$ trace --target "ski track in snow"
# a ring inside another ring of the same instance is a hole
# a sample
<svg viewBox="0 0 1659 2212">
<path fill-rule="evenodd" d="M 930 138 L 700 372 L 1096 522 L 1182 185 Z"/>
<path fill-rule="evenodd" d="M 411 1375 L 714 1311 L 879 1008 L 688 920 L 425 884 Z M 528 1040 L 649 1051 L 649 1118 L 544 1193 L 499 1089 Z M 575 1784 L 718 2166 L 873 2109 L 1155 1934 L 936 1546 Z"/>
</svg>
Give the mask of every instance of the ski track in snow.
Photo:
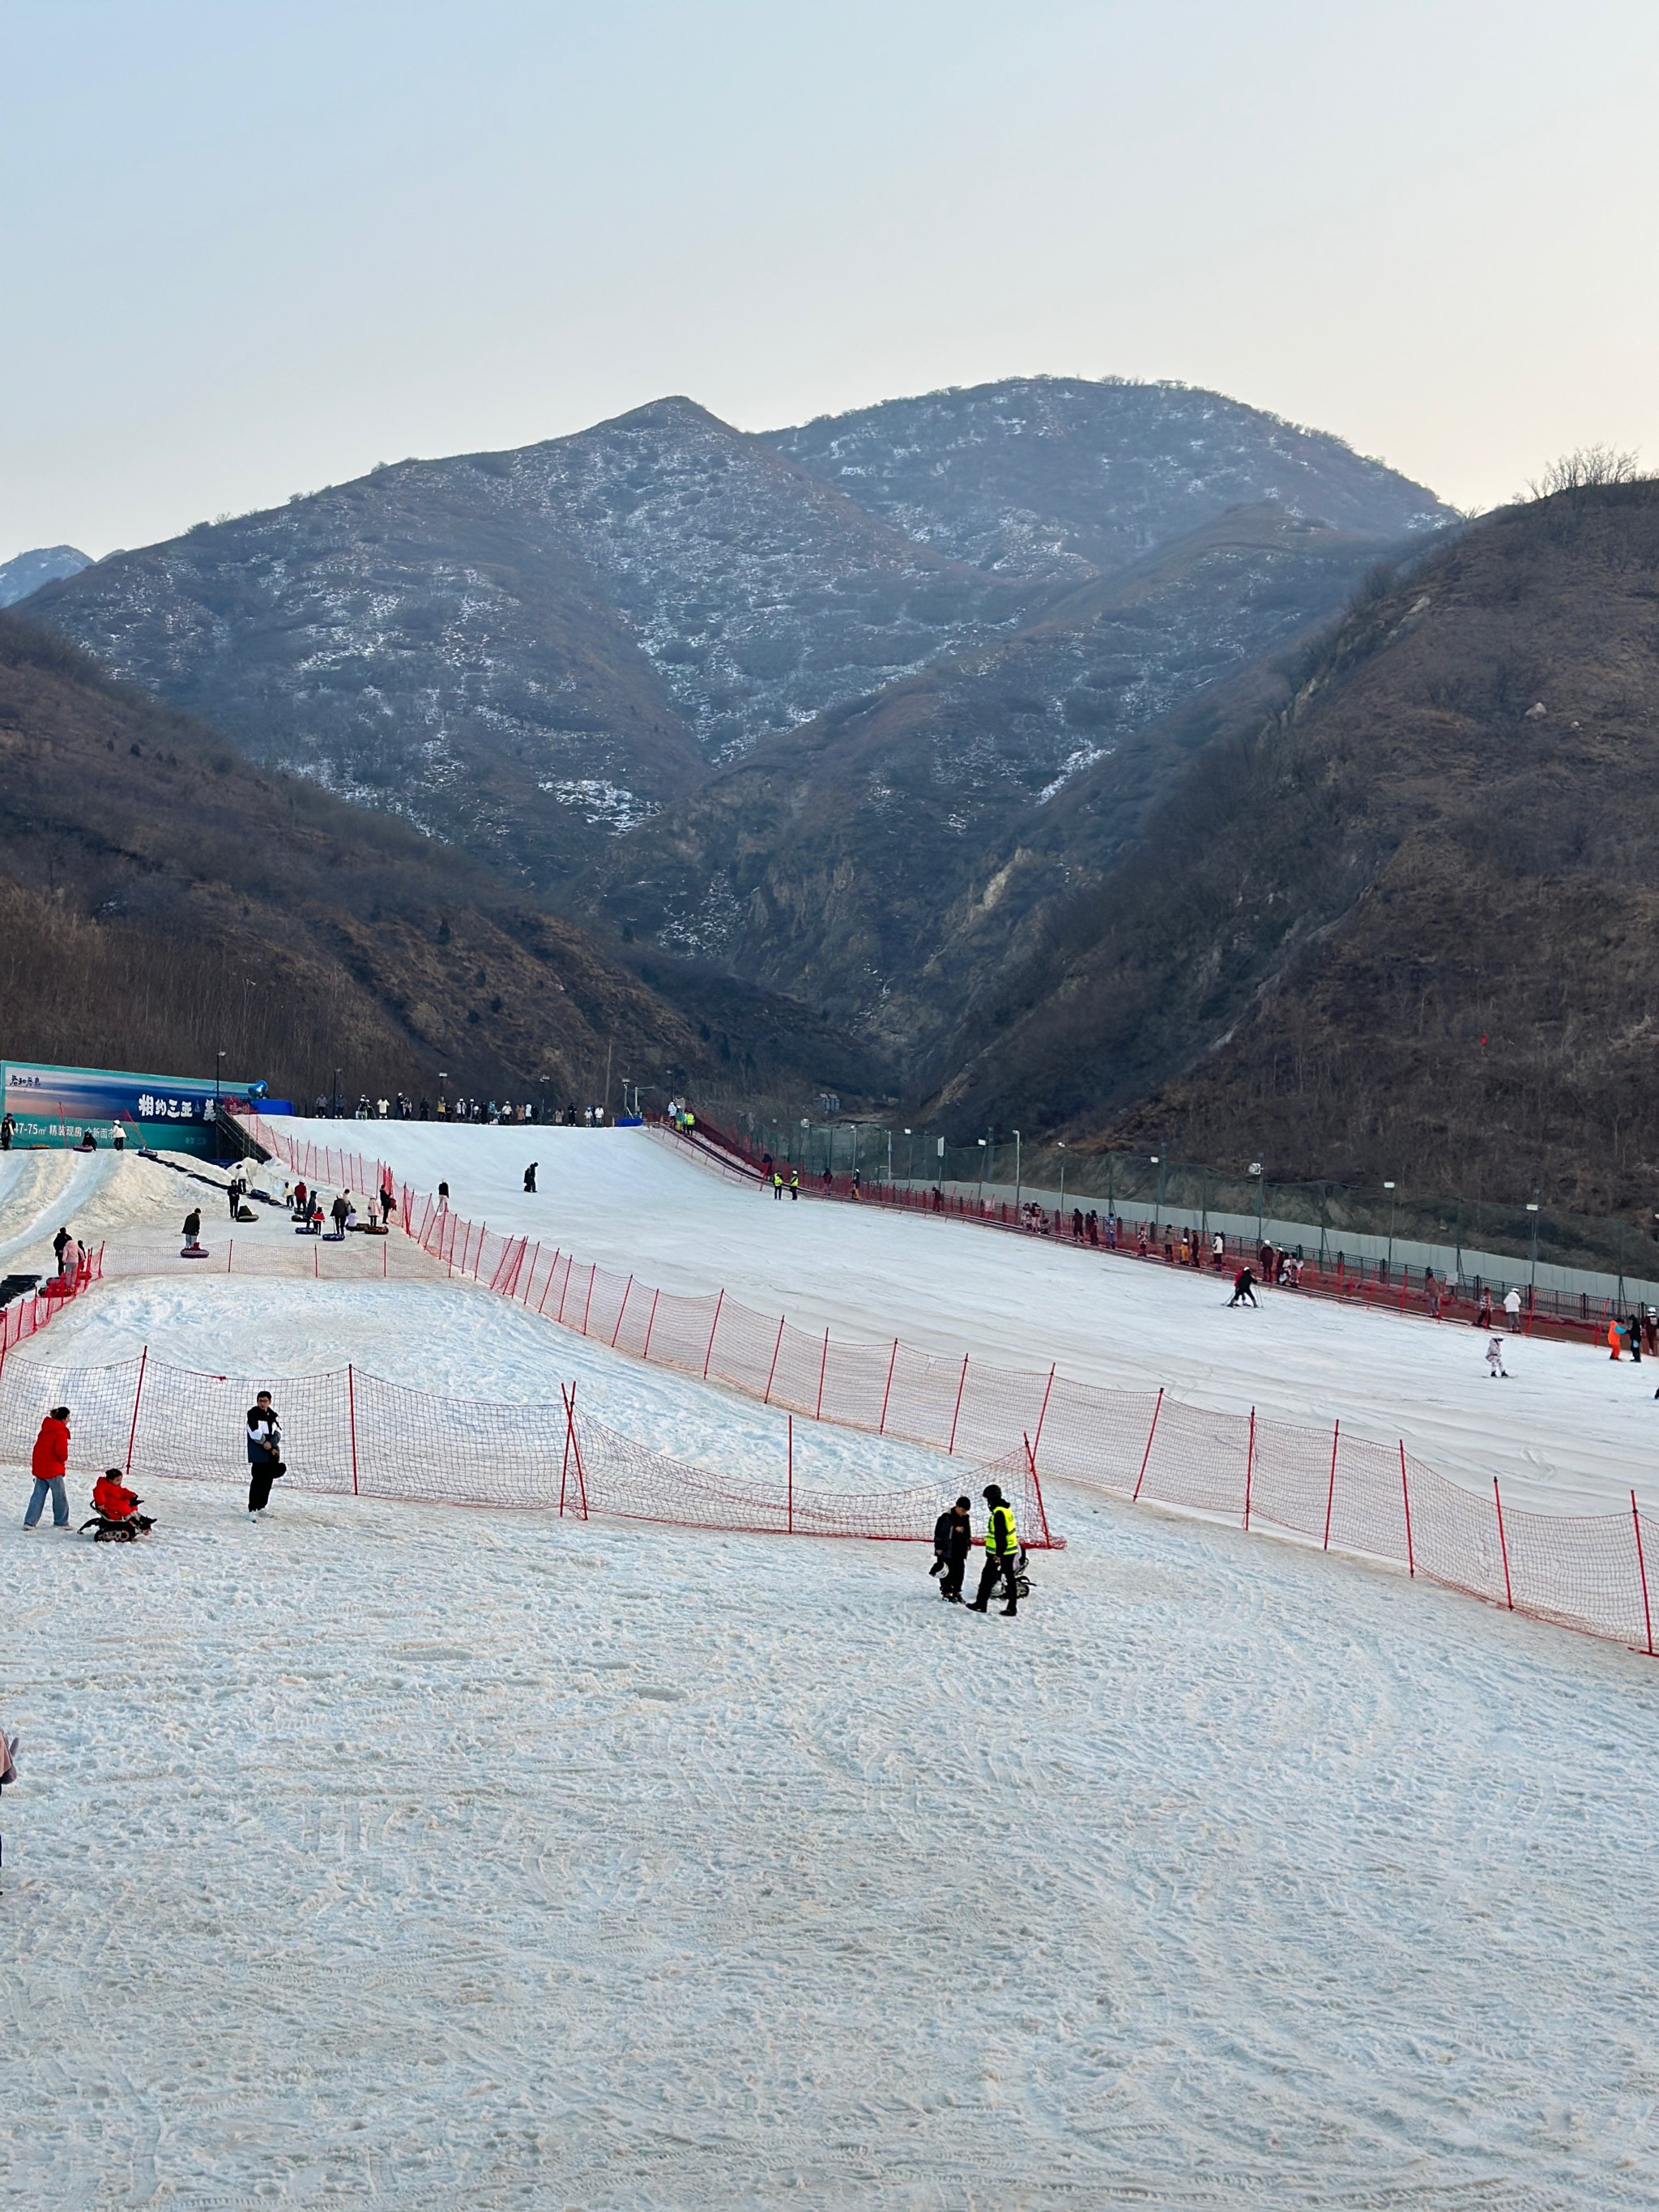
<svg viewBox="0 0 1659 2212">
<path fill-rule="evenodd" d="M 226 1487 L 156 1483 L 157 1536 L 131 1551 L 0 1525 L 5 1725 L 23 1730 L 21 1784 L 3 1801 L 10 2065 L 0 2191 L 26 2208 L 380 2203 L 407 2211 L 733 2206 L 1307 2208 L 1307 2212 L 1621 2212 L 1659 2202 L 1659 1994 L 1650 1844 L 1659 1808 L 1659 1678 L 1648 1661 L 1351 1563 L 1061 1488 L 1053 1507 L 1070 1547 L 1035 1561 L 1035 1595 L 1015 1623 L 940 1606 L 921 1547 L 790 1542 L 283 1493 L 258 1528 Z M 1360 1375 L 1384 1422 L 1477 1365 L 1476 1335 L 1268 1299 L 1260 1317 L 1223 1315 L 1209 1285 L 957 1229 L 750 1198 L 627 1133 L 346 1131 L 435 1149 L 461 1209 L 507 1228 L 524 1162 L 542 1161 L 536 1233 L 676 1289 L 728 1291 L 810 1322 L 1018 1358 L 1038 1334 L 1151 1370 L 1198 1328 L 1226 1347 L 1204 1397 L 1248 1385 L 1261 1401 Z M 112 1281 L 77 1304 L 28 1349 L 40 1360 L 117 1358 L 141 1340 L 179 1364 L 286 1373 L 345 1359 L 436 1389 L 532 1398 L 572 1376 L 599 1418 L 735 1471 L 777 1450 L 778 1417 L 442 1282 L 336 1285 L 234 1277 Z M 1549 1409 L 1613 1461 L 1609 1362 L 1532 1345 L 1507 1395 L 1465 1389 L 1504 1451 Z M 910 1480 L 937 1456 L 798 1424 L 821 1480 Z M 155 1167 L 123 1162 L 99 1202 L 150 1224 Z M 15 1230 L 15 1182 L 0 1188 L 0 1243 Z"/>
</svg>

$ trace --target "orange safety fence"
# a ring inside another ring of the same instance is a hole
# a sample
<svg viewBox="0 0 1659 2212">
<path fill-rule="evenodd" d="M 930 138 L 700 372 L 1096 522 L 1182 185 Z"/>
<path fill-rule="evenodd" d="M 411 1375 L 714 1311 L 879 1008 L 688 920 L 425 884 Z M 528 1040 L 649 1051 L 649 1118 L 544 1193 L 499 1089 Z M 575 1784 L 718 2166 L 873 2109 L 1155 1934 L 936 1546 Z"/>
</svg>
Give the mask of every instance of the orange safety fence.
<svg viewBox="0 0 1659 2212">
<path fill-rule="evenodd" d="M 1646 1556 L 1649 1532 L 1632 1492 L 1628 1511 L 1572 1516 L 1522 1509 L 1446 1478 L 1405 1448 L 1298 1425 L 1188 1407 L 1165 1394 L 1104 1389 L 1059 1376 L 926 1353 L 896 1339 L 879 1344 L 844 1343 L 750 1310 L 726 1293 L 678 1297 L 522 1237 L 506 1237 L 404 1186 L 397 1192 L 402 1227 L 434 1259 L 532 1311 L 628 1355 L 730 1387 L 789 1413 L 900 1439 L 995 1468 L 1024 1467 L 1034 1484 L 1056 1477 L 1086 1488 L 1194 1512 L 1384 1563 L 1509 1608 L 1654 1652 Z M 258 1121 L 256 1140 L 299 1173 L 374 1190 L 391 1170 L 358 1158 L 295 1145 L 268 1121 Z"/>
<path fill-rule="evenodd" d="M 43 1289 L 18 1298 L 0 1310 L 0 1364 L 15 1346 L 30 1339 L 104 1273 L 105 1248 L 101 1245 L 87 1255 L 85 1263 L 69 1276 L 61 1274 L 48 1279 Z"/>
<path fill-rule="evenodd" d="M 551 1404 L 480 1402 L 413 1389 L 356 1368 L 289 1378 L 212 1376 L 154 1359 L 146 1349 L 137 1357 L 100 1366 L 12 1358 L 0 1372 L 0 1461 L 26 1461 L 46 1407 L 70 1405 L 72 1459 L 89 1484 L 106 1466 L 123 1466 L 131 1478 L 246 1479 L 245 1412 L 261 1389 L 275 1392 L 289 1488 L 399 1501 L 538 1510 L 584 1519 L 597 1514 L 710 1530 L 926 1541 L 957 1486 L 953 1481 L 862 1492 L 832 1491 L 796 1481 L 791 1443 L 774 1480 L 741 1480 L 694 1465 L 619 1434 L 579 1409 L 573 1384 Z M 1027 1542 L 1049 1540 L 1039 1483 L 1024 1455 L 1000 1472 Z"/>
</svg>

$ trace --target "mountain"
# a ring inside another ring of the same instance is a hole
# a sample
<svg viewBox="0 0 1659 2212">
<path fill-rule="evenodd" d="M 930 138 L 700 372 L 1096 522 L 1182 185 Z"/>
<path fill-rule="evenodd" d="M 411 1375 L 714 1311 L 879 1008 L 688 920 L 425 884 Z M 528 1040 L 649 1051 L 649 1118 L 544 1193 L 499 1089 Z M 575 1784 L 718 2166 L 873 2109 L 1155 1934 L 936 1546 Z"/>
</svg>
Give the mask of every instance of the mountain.
<svg viewBox="0 0 1659 2212">
<path fill-rule="evenodd" d="M 1019 1114 L 1079 1143 L 1141 1145 L 1222 1164 L 1263 1158 L 1273 1178 L 1400 1179 L 1476 1196 L 1531 1191 L 1598 1212 L 1653 1205 L 1659 1162 L 1652 947 L 1659 939 L 1659 483 L 1581 488 L 1492 516 L 1372 588 L 1300 667 L 1291 696 L 1272 715 L 1244 711 L 1217 731 L 1103 881 L 1050 915 L 1048 940 L 986 1004 L 981 1039 L 940 1085 L 937 1108 L 969 1127 Z"/>
<path fill-rule="evenodd" d="M 684 974 L 669 975 L 663 996 L 613 963 L 580 928 L 541 911 L 474 860 L 433 842 L 398 819 L 353 808 L 307 781 L 253 768 L 212 731 L 129 690 L 116 690 L 63 640 L 8 615 L 0 617 L 0 990 L 10 1055 L 185 1073 L 213 1068 L 216 1051 L 301 1098 L 332 1090 L 336 1066 L 345 1091 L 434 1095 L 441 1071 L 460 1089 L 569 1103 L 599 1098 L 607 1072 L 656 1087 L 766 1083 L 781 1065 L 793 1087 L 852 1066 L 833 1036 L 759 993 L 713 1012 Z"/>
<path fill-rule="evenodd" d="M 386 466 L 358 481 L 109 560 L 41 592 L 29 612 L 73 638 L 112 672 L 209 721 L 262 762 L 303 773 L 354 801 L 394 810 L 552 896 L 639 825 L 674 811 L 721 764 L 1030 623 L 1059 592 L 1128 565 L 1241 505 L 1266 503 L 1383 544 L 1444 516 L 1431 495 L 1340 445 L 1209 394 L 1054 380 L 939 396 L 764 439 L 741 434 L 687 398 L 667 398 L 584 432 L 519 450 Z M 1090 481 L 1066 502 L 1065 483 L 1080 470 Z"/>
<path fill-rule="evenodd" d="M 1377 538 L 1340 532 L 1264 505 L 1231 511 L 1115 575 L 1073 586 L 1016 632 L 757 746 L 610 851 L 598 901 L 615 927 L 714 961 L 805 1000 L 866 1035 L 916 1080 L 977 1027 L 983 998 L 1041 935 L 1048 908 L 1100 878 L 1155 802 L 1179 777 L 1239 692 L 1261 714 L 1286 692 L 1270 660 L 1297 647 L 1348 598 L 1382 548 Z"/>
<path fill-rule="evenodd" d="M 1237 507 L 1271 502 L 1291 516 L 1319 520 L 1338 530 L 1394 539 L 1436 526 L 1449 518 L 1434 495 L 1339 441 L 1214 393 L 1177 384 L 1036 377 L 898 400 L 769 434 L 777 450 L 908 535 L 963 561 L 1000 573 L 1074 581 L 1116 571 Z"/>
<path fill-rule="evenodd" d="M 811 717 L 836 698 L 873 688 L 1011 620 L 1019 604 L 1012 586 L 913 544 L 765 446 L 730 428 L 688 400 L 672 399 L 575 436 L 514 452 L 386 466 L 355 483 L 109 560 L 41 593 L 28 611 L 94 653 L 106 669 L 222 729 L 258 761 L 295 770 L 357 802 L 386 807 L 544 890 L 692 786 L 711 761 Z"/>
<path fill-rule="evenodd" d="M 0 564 L 0 610 L 14 605 L 50 582 L 73 574 L 91 565 L 88 556 L 67 545 L 25 551 Z"/>
</svg>

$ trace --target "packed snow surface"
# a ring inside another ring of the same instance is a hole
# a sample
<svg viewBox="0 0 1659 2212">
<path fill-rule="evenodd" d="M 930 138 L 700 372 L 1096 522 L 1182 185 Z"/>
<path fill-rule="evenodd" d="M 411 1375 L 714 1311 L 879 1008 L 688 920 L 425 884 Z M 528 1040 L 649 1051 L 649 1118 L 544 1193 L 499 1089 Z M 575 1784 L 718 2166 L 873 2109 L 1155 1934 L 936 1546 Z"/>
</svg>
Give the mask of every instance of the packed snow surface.
<svg viewBox="0 0 1659 2212">
<path fill-rule="evenodd" d="M 1051 1503 L 1069 1548 L 1039 1559 L 1017 1621 L 939 1605 L 919 1547 L 734 1537 L 283 1492 L 258 1525 L 233 1487 L 155 1483 L 155 1536 L 130 1550 L 20 1528 L 24 1471 L 7 1469 L 0 1723 L 22 1731 L 21 1782 L 1 1807 L 12 2031 L 0 2194 L 21 2207 L 612 2208 L 1125 2206 L 1632 2212 L 1659 2202 L 1659 1974 L 1650 1846 L 1659 1810 L 1659 1677 L 1647 1660 L 1350 1562 L 1061 1489 Z M 1259 1316 L 1224 1314 L 1212 1285 L 955 1228 L 751 1197 L 627 1133 L 443 1132 L 372 1130 L 414 1180 L 449 1179 L 459 1206 L 688 1291 L 714 1285 L 857 1335 L 890 1332 L 1029 1361 L 1042 1335 L 1073 1371 L 1138 1381 L 1187 1350 L 1192 1370 L 1160 1376 L 1212 1403 L 1364 1382 L 1383 1431 L 1437 1374 L 1447 1406 L 1475 1335 L 1267 1298 Z M 465 1285 L 416 1279 L 352 1284 L 167 1273 L 99 1285 L 25 1350 L 24 1359 L 112 1360 L 143 1342 L 177 1364 L 279 1376 L 349 1359 L 428 1389 L 525 1399 L 572 1379 L 600 1419 L 738 1472 L 773 1466 L 782 1425 L 764 1407 L 610 1353 Z M 1581 1386 L 1583 1431 L 1611 1461 L 1607 1364 L 1524 1346 L 1510 1392 L 1565 1427 Z M 933 1455 L 798 1424 L 822 1482 L 926 1480 Z M 149 1224 L 155 1163 L 106 1168 L 87 1200 Z M 1506 1450 L 1528 1425 L 1484 1378 L 1464 1392 Z M 14 1182 L 0 1184 L 0 1242 L 17 1229 Z"/>
<path fill-rule="evenodd" d="M 927 1349 L 1046 1370 L 1110 1386 L 1168 1389 L 1191 1403 L 1343 1428 L 1407 1448 L 1441 1471 L 1487 1492 L 1495 1474 L 1515 1504 L 1589 1512 L 1626 1506 L 1631 1486 L 1659 1510 L 1659 1367 L 1610 1363 L 1601 1347 L 1511 1339 L 1505 1352 L 1510 1379 L 1495 1382 L 1483 1363 L 1486 1338 L 1463 1321 L 1441 1323 L 1264 1289 L 1259 1310 L 1227 1309 L 1230 1285 L 1217 1278 L 928 1217 L 807 1199 L 781 1203 L 705 1169 L 641 1131 L 295 1122 L 297 1138 L 383 1153 L 401 1176 L 429 1193 L 444 1179 L 461 1214 L 505 1232 L 525 1233 L 669 1291 L 697 1294 L 720 1289 L 763 1312 L 864 1341 L 898 1335 Z M 523 1168 L 538 1163 L 538 1194 L 522 1192 Z"/>
</svg>

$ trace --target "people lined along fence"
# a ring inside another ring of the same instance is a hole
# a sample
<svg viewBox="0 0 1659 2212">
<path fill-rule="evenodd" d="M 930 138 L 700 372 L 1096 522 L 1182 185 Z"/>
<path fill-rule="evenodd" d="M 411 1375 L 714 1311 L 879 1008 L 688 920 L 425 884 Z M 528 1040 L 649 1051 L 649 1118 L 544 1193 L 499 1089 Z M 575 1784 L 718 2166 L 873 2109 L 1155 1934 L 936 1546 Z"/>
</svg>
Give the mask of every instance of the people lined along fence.
<svg viewBox="0 0 1659 2212">
<path fill-rule="evenodd" d="M 0 1461 L 26 1461 L 46 1406 L 71 1406 L 74 1460 L 89 1484 L 96 1469 L 120 1465 L 131 1479 L 185 1478 L 245 1482 L 245 1410 L 258 1389 L 274 1390 L 281 1413 L 287 1488 L 410 1502 L 526 1509 L 583 1519 L 599 1515 L 707 1530 L 931 1543 L 936 1520 L 958 1487 L 953 1481 L 859 1492 L 829 1490 L 797 1480 L 791 1429 L 772 1480 L 741 1480 L 682 1461 L 610 1429 L 581 1409 L 574 1385 L 562 1386 L 558 1401 L 544 1404 L 480 1402 L 413 1389 L 356 1368 L 295 1377 L 215 1376 L 178 1368 L 144 1352 L 101 1367 L 15 1358 L 0 1369 Z M 1029 1547 L 1054 1546 L 1031 1458 L 1023 1451 L 997 1472 Z"/>
<path fill-rule="evenodd" d="M 751 1310 L 726 1293 L 678 1297 L 523 1238 L 503 1237 L 404 1188 L 399 1199 L 404 1229 L 449 1269 L 620 1352 L 725 1385 L 790 1413 L 909 1442 L 1000 1470 L 1024 1464 L 1035 1484 L 1057 1478 L 1099 1492 L 1188 1511 L 1389 1565 L 1503 1607 L 1654 1652 L 1646 1556 L 1651 1533 L 1632 1492 L 1629 1511 L 1567 1516 L 1505 1504 L 1496 1477 L 1490 1497 L 1443 1476 L 1406 1449 L 1343 1432 L 1185 1406 L 1165 1394 L 1107 1389 L 1046 1373 L 929 1354 L 902 1343 L 848 1344 Z M 299 1150 L 267 1122 L 256 1133 L 269 1150 Z"/>
<path fill-rule="evenodd" d="M 859 1179 L 848 1173 L 809 1173 L 801 1170 L 799 1189 L 805 1196 L 933 1217 L 1058 1242 L 1111 1256 L 1229 1273 L 1245 1265 L 1257 1267 L 1263 1250 L 1291 1257 L 1265 1238 L 1146 1217 L 1100 1214 L 1096 1205 L 1050 1207 L 1039 1198 L 1013 1201 L 922 1182 Z M 1454 1280 L 1432 1268 L 1326 1250 L 1314 1258 L 1295 1259 L 1293 1288 L 1304 1294 L 1421 1316 L 1440 1322 L 1479 1323 L 1482 1291 L 1500 1308 L 1506 1285 L 1486 1283 L 1479 1275 Z M 1518 1333 L 1600 1346 L 1613 1319 L 1624 1320 L 1637 1302 L 1548 1289 L 1524 1281 L 1516 1285 L 1522 1303 Z M 763 1170 L 747 1139 L 712 1122 L 700 1121 L 690 1133 L 660 1121 L 648 1124 L 653 1134 L 726 1173 L 764 1188 Z"/>
<path fill-rule="evenodd" d="M 80 1294 L 104 1275 L 105 1248 L 100 1243 L 71 1274 L 49 1277 L 40 1290 L 20 1297 L 0 1310 L 0 1364 L 13 1347 L 33 1337 Z"/>
</svg>

